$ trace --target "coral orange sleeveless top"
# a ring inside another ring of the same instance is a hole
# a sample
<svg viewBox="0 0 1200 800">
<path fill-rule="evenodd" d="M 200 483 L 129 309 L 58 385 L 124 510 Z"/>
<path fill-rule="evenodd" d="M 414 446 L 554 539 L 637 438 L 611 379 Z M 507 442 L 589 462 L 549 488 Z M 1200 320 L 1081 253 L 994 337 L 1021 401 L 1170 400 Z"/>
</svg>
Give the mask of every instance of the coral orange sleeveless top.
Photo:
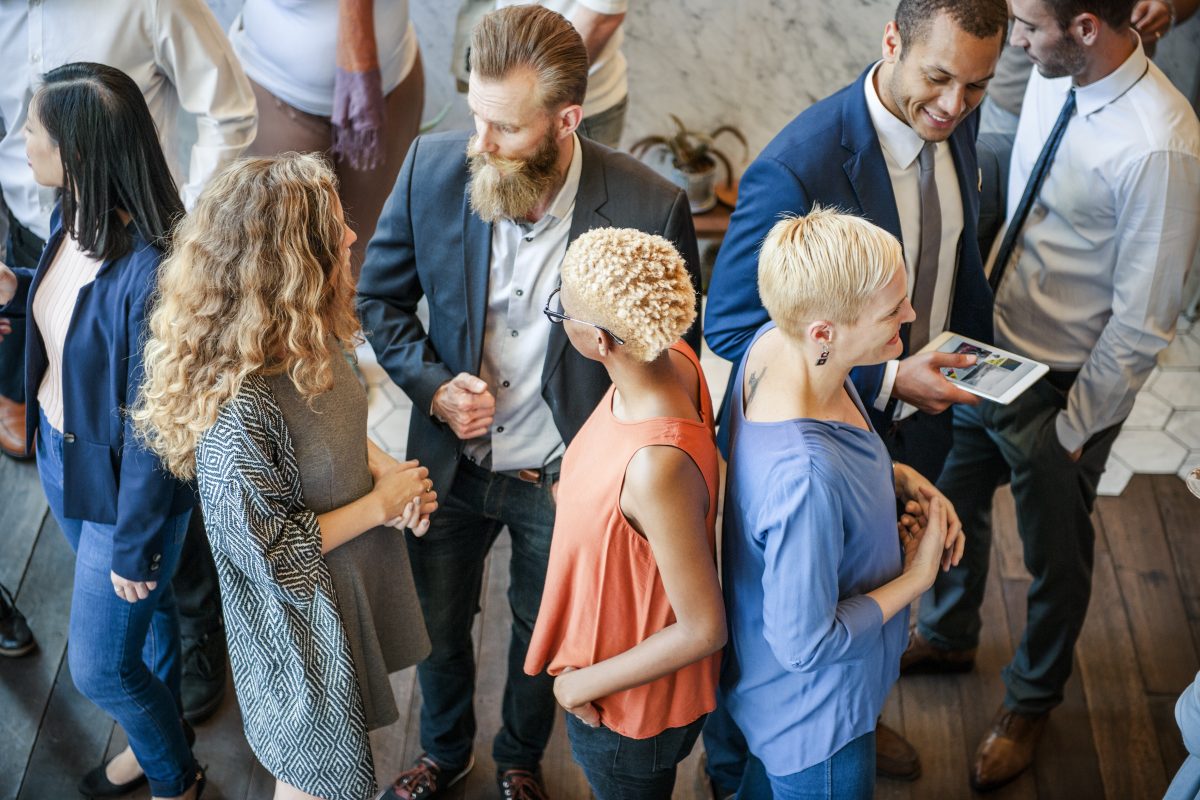
<svg viewBox="0 0 1200 800">
<path fill-rule="evenodd" d="M 719 458 L 713 435 L 713 413 L 709 392 L 697 356 L 681 341 L 671 348 L 689 357 L 700 379 L 701 420 L 662 417 L 626 423 L 613 416 L 612 405 L 615 390 L 612 386 L 567 449 L 563 459 L 555 524 L 544 593 L 524 668 L 531 676 L 545 669 L 556 676 L 566 667 L 582 668 L 623 653 L 676 621 L 649 544 L 626 520 L 619 506 L 627 466 L 638 449 L 654 445 L 674 446 L 688 454 L 702 472 L 710 498 L 705 528 L 715 563 L 715 525 L 719 479 Z M 719 651 L 660 679 L 593 701 L 603 725 L 626 737 L 645 740 L 669 728 L 686 726 L 714 708 L 720 658 Z"/>
</svg>

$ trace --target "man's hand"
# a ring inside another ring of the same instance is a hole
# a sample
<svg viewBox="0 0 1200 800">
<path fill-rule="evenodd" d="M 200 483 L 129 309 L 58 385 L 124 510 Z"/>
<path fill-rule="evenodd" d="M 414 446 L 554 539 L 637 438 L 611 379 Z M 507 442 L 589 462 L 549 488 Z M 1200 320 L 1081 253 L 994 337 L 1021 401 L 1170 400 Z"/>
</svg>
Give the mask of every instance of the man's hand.
<svg viewBox="0 0 1200 800">
<path fill-rule="evenodd" d="M 1153 43 L 1162 38 L 1168 31 L 1172 23 L 1173 10 L 1171 5 L 1163 0 L 1140 0 L 1134 7 L 1131 19 L 1132 25 L 1142 38 L 1144 42 Z"/>
<path fill-rule="evenodd" d="M 469 440 L 487 433 L 495 417 L 495 399 L 482 379 L 467 373 L 460 373 L 437 389 L 432 402 L 432 414 L 448 425 L 460 440 Z"/>
<path fill-rule="evenodd" d="M 944 368 L 966 368 L 975 364 L 977 359 L 972 355 L 946 353 L 931 351 L 913 355 L 899 361 L 892 393 L 896 398 L 913 405 L 923 412 L 935 415 L 946 410 L 950 405 L 958 403 L 973 405 L 980 403 L 980 398 L 952 384 L 940 371 Z"/>
</svg>

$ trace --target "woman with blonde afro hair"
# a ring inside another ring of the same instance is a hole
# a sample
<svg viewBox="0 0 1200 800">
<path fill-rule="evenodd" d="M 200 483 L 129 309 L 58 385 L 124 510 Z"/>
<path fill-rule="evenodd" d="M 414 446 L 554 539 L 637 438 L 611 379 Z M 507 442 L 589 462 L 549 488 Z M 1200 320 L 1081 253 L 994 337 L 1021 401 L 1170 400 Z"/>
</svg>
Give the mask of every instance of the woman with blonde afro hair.
<svg viewBox="0 0 1200 800">
<path fill-rule="evenodd" d="M 368 731 L 399 718 L 388 675 L 424 658 L 430 651 L 400 528 L 424 534 L 437 501 L 425 469 L 413 461 L 399 463 L 367 439 L 366 396 L 345 358 L 358 330 L 348 269 L 355 235 L 345 221 L 331 169 L 319 156 L 293 154 L 235 162 L 212 180 L 176 233 L 172 253 L 164 263 L 145 353 L 145 381 L 133 416 L 141 434 L 175 475 L 196 480 L 219 579 L 233 673 L 247 740 L 259 760 L 277 780 L 275 799 L 366 800 L 377 792 Z"/>
<path fill-rule="evenodd" d="M 546 586 L 524 669 L 531 675 L 545 670 L 555 677 L 554 695 L 565 709 L 573 755 L 582 767 L 597 799 L 670 797 L 678 763 L 688 755 L 715 700 L 720 648 L 725 644 L 725 619 L 715 563 L 715 519 L 719 478 L 711 398 L 696 354 L 679 339 L 695 320 L 695 291 L 682 258 L 667 239 L 633 230 L 598 229 L 578 237 L 569 248 L 561 268 L 562 288 L 549 297 L 545 312 L 550 321 L 564 325 L 570 342 L 581 354 L 604 365 L 613 384 L 564 454 Z"/>
</svg>

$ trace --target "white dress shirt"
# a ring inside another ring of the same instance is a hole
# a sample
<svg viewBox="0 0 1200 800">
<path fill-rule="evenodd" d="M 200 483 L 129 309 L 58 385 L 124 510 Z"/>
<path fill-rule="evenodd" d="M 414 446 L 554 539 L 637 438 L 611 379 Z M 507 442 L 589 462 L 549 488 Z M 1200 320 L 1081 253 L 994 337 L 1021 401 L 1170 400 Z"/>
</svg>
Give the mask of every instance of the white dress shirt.
<svg viewBox="0 0 1200 800">
<path fill-rule="evenodd" d="M 911 299 L 914 287 L 920 246 L 921 214 L 918 158 L 925 142 L 911 127 L 892 114 L 883 104 L 875 87 L 875 79 L 879 66 L 878 62 L 864 82 L 867 107 L 887 165 L 900 223 L 902 244 L 908 275 L 908 291 Z M 949 319 L 959 246 L 964 222 L 961 192 L 952 153 L 946 141 L 935 144 L 935 180 L 941 212 L 941 240 L 938 257 L 938 272 L 934 290 L 930 323 L 931 338 L 945 331 Z M 899 363 L 893 359 L 887 363 L 879 394 L 874 403 L 875 409 L 883 411 L 890 399 Z M 902 402 L 896 406 L 896 419 L 906 418 L 916 411 L 915 407 Z"/>
<path fill-rule="evenodd" d="M 1081 371 L 1056 422 L 1059 443 L 1072 453 L 1094 434 L 1125 419 L 1158 354 L 1173 337 L 1182 302 L 1183 280 L 1200 240 L 1200 123 L 1187 100 L 1145 55 L 1140 43 L 1125 62 L 1102 80 L 1076 89 L 1076 108 L 1018 241 L 995 301 L 996 344 L 1049 364 L 1052 369 Z M 1035 71 L 1029 82 L 1013 150 L 1007 205 L 1010 220 L 1041 150 L 1058 117 L 1072 83 L 1070 78 L 1046 79 Z"/>
<path fill-rule="evenodd" d="M 128 74 L 141 89 L 157 128 L 169 164 L 180 186 L 185 205 L 190 208 L 211 175 L 221 166 L 237 157 L 256 135 L 256 108 L 251 88 L 222 30 L 203 0 L 5 0 L 0 5 L 0 91 L 0 186 L 13 216 L 42 239 L 48 236 L 54 192 L 37 186 L 26 160 L 24 128 L 29 101 L 43 74 L 68 62 L 87 61 L 109 64 Z M 196 116 L 198 133 L 184 182 L 177 125 L 180 108 Z"/>
<path fill-rule="evenodd" d="M 480 375 L 497 402 L 490 436 L 473 439 L 465 445 L 465 453 L 479 463 L 491 452 L 491 470 L 506 471 L 541 467 L 563 454 L 565 446 L 542 392 L 542 374 L 552 325 L 542 312 L 549 294 L 559 285 L 561 264 L 566 252 L 582 167 L 582 153 L 578 138 L 573 135 L 573 153 L 564 183 L 541 220 L 532 224 L 501 219 L 492 226 L 488 300 Z"/>
</svg>

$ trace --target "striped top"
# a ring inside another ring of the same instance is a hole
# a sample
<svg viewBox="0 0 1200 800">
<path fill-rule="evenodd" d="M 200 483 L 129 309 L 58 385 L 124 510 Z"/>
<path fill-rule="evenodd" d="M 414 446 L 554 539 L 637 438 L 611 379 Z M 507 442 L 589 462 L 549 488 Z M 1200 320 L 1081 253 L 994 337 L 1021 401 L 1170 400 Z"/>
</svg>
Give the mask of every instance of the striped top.
<svg viewBox="0 0 1200 800">
<path fill-rule="evenodd" d="M 103 263 L 80 250 L 76 241 L 69 235 L 64 235 L 53 261 L 33 298 L 33 313 L 42 338 L 47 357 L 48 365 L 37 394 L 37 400 L 51 425 L 60 432 L 64 429 L 62 387 L 63 351 L 80 290 L 94 280 Z"/>
</svg>

